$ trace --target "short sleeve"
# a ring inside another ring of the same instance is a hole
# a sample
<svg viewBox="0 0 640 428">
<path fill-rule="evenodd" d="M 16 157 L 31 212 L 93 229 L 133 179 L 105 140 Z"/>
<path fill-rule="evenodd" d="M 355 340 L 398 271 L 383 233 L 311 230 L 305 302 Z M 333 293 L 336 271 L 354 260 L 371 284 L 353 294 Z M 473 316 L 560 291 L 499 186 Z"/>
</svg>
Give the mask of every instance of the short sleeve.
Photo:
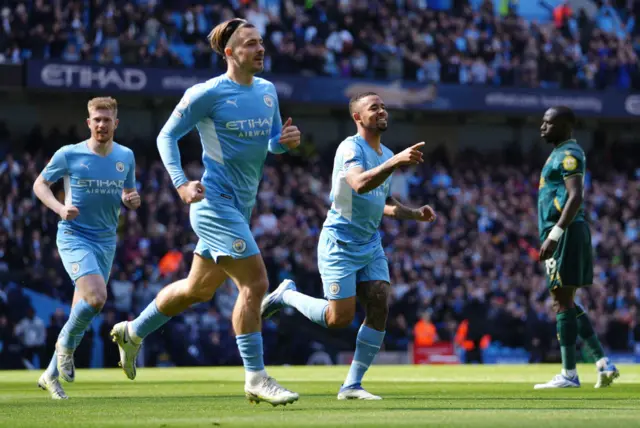
<svg viewBox="0 0 640 428">
<path fill-rule="evenodd" d="M 64 147 L 55 152 L 51 159 L 44 169 L 41 174 L 46 181 L 51 182 L 55 182 L 64 176 L 68 174 L 68 167 L 65 154 L 66 148 Z"/>
<path fill-rule="evenodd" d="M 340 148 L 338 152 L 339 160 L 342 169 L 345 173 L 352 168 L 356 167 L 360 167 L 364 168 L 364 161 L 362 151 L 358 145 L 355 142 L 347 140 L 341 144 Z"/>
<path fill-rule="evenodd" d="M 560 169 L 563 178 L 566 179 L 572 176 L 577 175 L 584 175 L 585 171 L 585 158 L 584 154 L 580 151 L 576 150 L 565 150 L 560 157 L 559 169 Z"/>
</svg>

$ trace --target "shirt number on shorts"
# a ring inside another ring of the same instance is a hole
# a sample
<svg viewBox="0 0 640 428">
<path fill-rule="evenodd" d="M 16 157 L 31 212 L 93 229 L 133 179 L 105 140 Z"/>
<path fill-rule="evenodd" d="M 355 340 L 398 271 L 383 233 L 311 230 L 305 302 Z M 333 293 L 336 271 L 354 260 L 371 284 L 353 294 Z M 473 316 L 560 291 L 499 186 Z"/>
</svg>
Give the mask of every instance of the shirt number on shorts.
<svg viewBox="0 0 640 428">
<path fill-rule="evenodd" d="M 557 272 L 557 262 L 555 259 L 551 258 L 545 261 L 546 272 L 552 282 L 553 280 L 558 279 L 559 281 L 559 276 Z"/>
</svg>

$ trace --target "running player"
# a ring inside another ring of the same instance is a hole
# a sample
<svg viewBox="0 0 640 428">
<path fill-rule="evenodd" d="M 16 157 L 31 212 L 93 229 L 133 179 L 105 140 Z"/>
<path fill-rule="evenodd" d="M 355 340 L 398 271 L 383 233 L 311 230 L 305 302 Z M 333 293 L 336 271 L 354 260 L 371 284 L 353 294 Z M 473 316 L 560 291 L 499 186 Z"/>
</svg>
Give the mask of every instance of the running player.
<svg viewBox="0 0 640 428">
<path fill-rule="evenodd" d="M 266 268 L 250 229 L 249 224 L 267 152 L 282 153 L 300 145 L 300 133 L 290 120 L 282 127 L 276 90 L 273 84 L 254 75 L 262 71 L 264 63 L 264 50 L 262 38 L 254 26 L 241 19 L 232 19 L 216 26 L 209 36 L 210 46 L 227 61 L 228 69 L 225 74 L 189 88 L 158 136 L 157 143 L 162 160 L 183 202 L 192 205 L 190 211 L 191 225 L 199 238 L 190 272 L 187 278 L 165 287 L 142 313 L 133 321 L 116 324 L 110 333 L 120 349 L 120 363 L 129 379 L 136 377 L 135 361 L 142 339 L 194 304 L 211 300 L 218 287 L 229 277 L 240 289 L 232 320 L 238 347 L 245 366 L 245 395 L 252 402 L 266 401 L 273 405 L 293 403 L 299 395 L 282 387 L 265 372 L 261 331 L 260 303 L 268 288 Z M 205 172 L 201 182 L 188 180 L 181 166 L 178 140 L 195 127 L 198 129 L 202 143 Z"/>
<path fill-rule="evenodd" d="M 57 247 L 64 266 L 75 285 L 75 289 L 70 317 L 60 332 L 51 362 L 38 381 L 38 386 L 49 391 L 53 399 L 68 399 L 58 379 L 60 375 L 67 383 L 75 380 L 74 352 L 91 322 L 100 312 L 107 298 L 107 284 L 111 269 L 116 247 L 118 220 L 122 202 L 129 209 L 139 208 L 141 201 L 135 187 L 135 158 L 131 150 L 114 142 L 113 137 L 118 124 L 116 99 L 111 98 L 94 98 L 88 102 L 89 117 L 86 122 L 91 132 L 91 138 L 78 144 L 64 146 L 56 152 L 33 186 L 34 193 L 43 203 L 61 217 L 58 227 Z M 60 178 L 64 178 L 65 204 L 59 203 L 49 187 Z"/>
<path fill-rule="evenodd" d="M 544 114 L 540 136 L 554 147 L 541 172 L 538 200 L 538 223 L 541 242 L 540 260 L 545 262 L 547 284 L 553 298 L 556 311 L 557 329 L 561 350 L 563 371 L 547 383 L 534 385 L 536 389 L 581 387 L 576 368 L 576 337 L 580 336 L 588 350 L 595 357 L 598 374 L 596 388 L 607 387 L 619 376 L 619 372 L 606 356 L 584 309 L 574 302 L 575 294 L 578 288 L 591 286 L 593 279 L 592 249 L 590 229 L 585 217 L 584 206 L 584 176 L 586 168 L 585 153 L 572 136 L 576 119 L 573 111 L 567 107 L 561 106 L 548 109 Z"/>
<path fill-rule="evenodd" d="M 430 222 L 435 220 L 435 214 L 429 205 L 412 210 L 390 196 L 391 173 L 400 166 L 423 163 L 422 142 L 415 145 L 394 156 L 388 148 L 381 144 L 382 133 L 387 129 L 388 114 L 382 99 L 372 91 L 355 96 L 350 102 L 350 114 L 357 127 L 357 134 L 346 139 L 338 147 L 334 162 L 331 197 L 332 205 L 319 238 L 318 253 L 318 264 L 327 300 L 310 297 L 297 291 L 294 281 L 286 280 L 263 300 L 262 316 L 269 317 L 283 307 L 293 307 L 312 321 L 326 328 L 343 328 L 350 325 L 355 315 L 356 296 L 365 309 L 366 317 L 357 335 L 355 354 L 347 377 L 338 394 L 340 400 L 351 399 L 378 400 L 382 398 L 365 391 L 360 384 L 364 375 L 376 356 L 383 342 L 388 312 L 390 285 L 388 262 L 383 249 L 378 229 L 383 215 L 404 219 Z"/>
</svg>

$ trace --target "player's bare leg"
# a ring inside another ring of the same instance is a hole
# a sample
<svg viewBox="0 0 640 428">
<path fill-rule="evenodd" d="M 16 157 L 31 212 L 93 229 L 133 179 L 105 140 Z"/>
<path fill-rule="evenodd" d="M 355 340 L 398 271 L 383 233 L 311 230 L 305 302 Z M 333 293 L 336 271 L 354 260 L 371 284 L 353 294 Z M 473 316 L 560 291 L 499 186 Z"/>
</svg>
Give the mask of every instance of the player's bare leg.
<svg viewBox="0 0 640 428">
<path fill-rule="evenodd" d="M 572 287 L 563 287 L 550 291 L 554 301 L 554 308 L 556 311 L 557 326 L 558 334 L 561 350 L 563 368 L 561 374 L 557 375 L 550 381 L 544 384 L 536 384 L 533 389 L 575 388 L 580 387 L 580 382 L 577 374 L 576 365 L 576 341 L 578 333 L 577 328 L 576 311 L 574 303 L 575 293 L 576 289 Z"/>
<path fill-rule="evenodd" d="M 356 348 L 353 361 L 346 379 L 338 395 L 339 400 L 355 399 L 364 400 L 378 400 L 382 398 L 366 391 L 361 385 L 363 377 L 380 349 L 384 338 L 388 313 L 388 301 L 390 289 L 390 284 L 385 281 L 369 281 L 357 284 L 357 295 L 358 299 L 365 310 L 365 320 L 358 333 Z"/>
<path fill-rule="evenodd" d="M 118 345 L 120 353 L 120 365 L 129 379 L 133 380 L 136 376 L 136 359 L 140 349 L 142 341 L 147 335 L 164 325 L 170 318 L 179 314 L 194 304 L 210 301 L 218 288 L 227 278 L 226 273 L 213 261 L 195 254 L 188 277 L 170 284 L 161 290 L 154 301 L 132 322 L 125 321 L 115 325 L 111 332 L 112 340 Z"/>
<path fill-rule="evenodd" d="M 268 376 L 264 368 L 261 328 L 261 303 L 268 288 L 267 272 L 262 257 L 258 254 L 244 259 L 235 259 L 228 257 L 221 257 L 218 261 L 220 266 L 238 287 L 239 293 L 233 313 L 232 320 L 238 346 L 244 364 L 246 376 L 245 385 L 245 395 L 252 402 L 258 403 L 264 401 L 274 405 L 294 403 L 300 396 L 296 393 L 288 390 L 277 383 L 272 377 Z"/>
</svg>

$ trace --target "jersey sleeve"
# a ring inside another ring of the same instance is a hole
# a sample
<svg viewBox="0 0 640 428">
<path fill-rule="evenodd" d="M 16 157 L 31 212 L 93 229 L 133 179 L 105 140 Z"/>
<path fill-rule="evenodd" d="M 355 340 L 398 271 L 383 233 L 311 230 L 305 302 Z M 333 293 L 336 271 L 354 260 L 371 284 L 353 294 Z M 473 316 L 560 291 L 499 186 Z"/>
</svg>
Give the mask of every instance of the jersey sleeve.
<svg viewBox="0 0 640 428">
<path fill-rule="evenodd" d="M 136 171 L 135 156 L 132 150 L 130 154 L 130 159 L 129 170 L 127 176 L 125 180 L 125 184 L 124 188 L 127 189 L 131 189 L 136 188 Z"/>
<path fill-rule="evenodd" d="M 342 171 L 346 172 L 352 168 L 356 167 L 360 167 L 364 168 L 365 163 L 363 157 L 362 151 L 358 145 L 354 141 L 346 140 L 341 144 L 337 154 L 339 162 L 341 166 Z"/>
<path fill-rule="evenodd" d="M 562 176 L 565 180 L 570 177 L 576 175 L 584 175 L 586 166 L 586 162 L 585 158 L 584 153 L 578 150 L 565 150 L 560 157 L 559 169 L 560 169 Z"/>
<path fill-rule="evenodd" d="M 160 132 L 157 141 L 157 146 L 162 160 L 171 178 L 172 182 L 176 188 L 187 182 L 188 180 L 182 168 L 180 154 L 177 141 L 194 128 L 199 121 L 209 115 L 213 107 L 213 103 L 215 98 L 211 87 L 200 84 L 188 89 Z"/>
<path fill-rule="evenodd" d="M 269 152 L 275 154 L 279 154 L 284 153 L 288 151 L 286 147 L 279 143 L 280 138 L 283 126 L 279 108 L 279 103 L 276 92 L 274 86 L 274 94 L 275 92 L 274 101 L 274 114 L 272 120 L 272 126 L 268 148 Z"/>
<path fill-rule="evenodd" d="M 46 181 L 51 182 L 56 182 L 61 178 L 69 173 L 68 166 L 65 154 L 66 148 L 63 147 L 55 152 L 47 165 L 44 169 L 41 174 Z"/>
</svg>

